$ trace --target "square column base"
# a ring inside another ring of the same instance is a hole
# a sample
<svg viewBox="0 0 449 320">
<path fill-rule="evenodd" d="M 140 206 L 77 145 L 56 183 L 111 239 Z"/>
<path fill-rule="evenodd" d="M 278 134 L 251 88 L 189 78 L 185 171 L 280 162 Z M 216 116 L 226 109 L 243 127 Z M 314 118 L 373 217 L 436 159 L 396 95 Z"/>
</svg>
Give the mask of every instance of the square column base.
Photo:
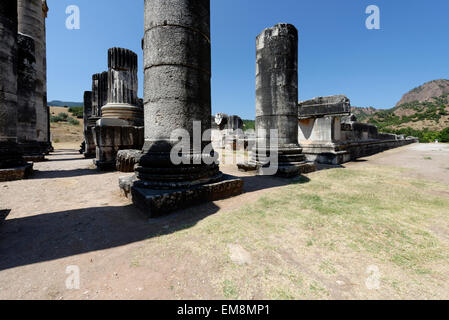
<svg viewBox="0 0 449 320">
<path fill-rule="evenodd" d="M 133 149 L 141 150 L 144 142 L 144 127 L 137 127 L 126 125 L 124 125 L 120 119 L 102 119 L 97 122 L 97 126 L 93 130 L 96 148 L 96 158 L 94 162 L 98 169 L 104 171 L 112 171 L 116 170 L 116 160 L 117 154 L 120 150 Z"/>
<path fill-rule="evenodd" d="M 135 176 L 127 177 L 119 179 L 119 185 L 123 195 L 132 200 L 135 206 L 139 208 L 148 218 L 156 218 L 162 216 L 179 209 L 182 209 L 203 203 L 219 200 L 235 196 L 241 194 L 243 190 L 243 180 L 230 176 L 224 175 L 222 181 L 215 183 L 205 184 L 186 189 L 168 190 L 159 190 L 134 187 Z"/>
<path fill-rule="evenodd" d="M 21 180 L 26 178 L 32 174 L 33 168 L 33 164 L 28 163 L 22 166 L 4 169 L 0 169 L 0 182 L 10 181 Z"/>
</svg>

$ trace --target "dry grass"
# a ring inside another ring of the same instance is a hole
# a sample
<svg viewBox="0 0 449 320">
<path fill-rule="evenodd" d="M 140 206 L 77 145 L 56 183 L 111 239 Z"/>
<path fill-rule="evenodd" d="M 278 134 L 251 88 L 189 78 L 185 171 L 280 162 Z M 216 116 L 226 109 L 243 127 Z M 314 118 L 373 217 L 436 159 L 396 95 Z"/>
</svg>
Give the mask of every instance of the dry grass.
<svg viewBox="0 0 449 320">
<path fill-rule="evenodd" d="M 136 266 L 151 264 L 152 257 L 157 251 L 162 256 L 167 252 L 176 255 L 179 259 L 197 263 L 196 276 L 210 285 L 214 297 L 230 299 L 312 299 L 333 298 L 340 299 L 449 298 L 449 254 L 449 219 L 448 214 L 449 200 L 442 195 L 448 186 L 403 177 L 402 170 L 377 167 L 360 169 L 337 169 L 318 172 L 310 175 L 310 183 L 303 179 L 261 198 L 257 202 L 243 205 L 241 209 L 211 216 L 200 222 L 175 233 L 150 239 L 136 253 L 131 265 Z M 250 262 L 242 263 L 231 260 L 229 245 L 237 246 L 248 252 L 251 257 Z M 380 287 L 376 290 L 369 290 L 365 283 L 370 278 L 369 266 L 376 266 L 380 272 Z M 183 285 L 171 289 L 180 296 L 183 295 Z M 197 298 L 211 298 L 210 291 L 207 297 L 197 293 Z"/>
<path fill-rule="evenodd" d="M 78 125 L 69 125 L 71 124 L 61 122 L 57 123 L 51 123 L 51 133 L 52 141 L 54 145 L 62 144 L 61 148 L 66 148 L 70 147 L 75 149 L 79 147 L 84 138 L 83 129 L 83 119 L 76 119 L 81 123 Z M 70 117 L 74 117 L 73 114 L 69 113 L 67 108 L 59 107 L 50 107 L 50 111 L 52 116 L 56 116 L 60 113 L 67 113 Z"/>
</svg>

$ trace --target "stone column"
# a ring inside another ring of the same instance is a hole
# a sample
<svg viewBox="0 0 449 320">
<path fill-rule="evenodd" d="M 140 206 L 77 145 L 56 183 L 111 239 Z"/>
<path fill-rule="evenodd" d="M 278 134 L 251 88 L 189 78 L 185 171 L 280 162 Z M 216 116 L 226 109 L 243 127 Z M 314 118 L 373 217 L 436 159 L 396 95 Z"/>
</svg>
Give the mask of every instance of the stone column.
<svg viewBox="0 0 449 320">
<path fill-rule="evenodd" d="M 138 87 L 137 72 L 137 55 L 133 52 L 129 50 L 120 48 L 112 48 L 108 50 L 108 66 L 109 68 L 107 80 L 107 104 L 101 107 L 102 118 L 96 122 L 94 137 L 96 148 L 96 158 L 95 163 L 100 170 L 114 170 L 116 167 L 116 158 L 118 150 L 133 149 L 141 149 L 143 144 L 143 110 L 138 105 L 137 91 Z"/>
<path fill-rule="evenodd" d="M 36 90 L 35 94 L 36 120 L 37 141 L 41 144 L 44 152 L 46 152 L 49 147 L 48 134 L 48 109 L 46 103 L 44 105 L 44 100 L 46 100 L 46 67 L 45 32 L 45 12 L 42 0 L 18 0 L 18 31 L 33 38 L 35 45 L 36 71 Z"/>
<path fill-rule="evenodd" d="M 101 108 L 107 103 L 108 91 L 108 73 L 106 70 L 105 72 L 92 75 L 92 106 L 93 110 L 91 116 L 100 118 L 102 115 Z"/>
<path fill-rule="evenodd" d="M 30 172 L 30 167 L 25 163 L 17 143 L 17 85 L 18 81 L 17 68 L 17 35 L 17 0 L 0 1 L 0 4 L 0 85 L 0 181 L 20 179 Z"/>
<path fill-rule="evenodd" d="M 270 147 L 278 149 L 278 168 L 277 175 L 289 177 L 312 170 L 306 162 L 298 143 L 298 30 L 291 24 L 277 24 L 276 26 L 266 29 L 257 37 L 256 44 L 256 116 L 257 144 L 252 156 L 252 164 L 262 168 L 269 163 Z M 276 145 L 270 145 L 271 141 L 270 130 L 277 130 L 278 141 Z"/>
<path fill-rule="evenodd" d="M 87 149 L 86 147 L 88 143 L 88 141 L 94 142 L 92 136 L 92 132 L 89 128 L 89 120 L 92 116 L 92 91 L 85 91 L 83 97 L 83 112 L 84 134 L 84 140 L 81 145 L 80 152 L 80 153 L 85 154 Z"/>
<path fill-rule="evenodd" d="M 171 133 L 180 128 L 185 129 L 193 139 L 193 121 L 201 121 L 200 134 L 211 127 L 211 84 L 210 5 L 210 0 L 189 1 L 185 0 L 166 1 L 162 0 L 151 1 L 145 0 L 144 68 L 145 82 L 144 87 L 145 133 L 144 155 L 137 170 L 137 177 L 156 187 L 187 187 L 200 181 L 211 181 L 221 178 L 217 165 L 206 165 L 202 163 L 198 165 L 174 166 L 170 159 L 171 147 L 179 141 L 171 141 Z M 202 151 L 192 149 L 186 156 L 192 159 L 202 157 Z M 160 174 L 162 168 L 171 167 L 166 176 Z M 202 147 L 211 142 L 204 140 Z"/>
<path fill-rule="evenodd" d="M 91 106 L 91 111 L 90 115 L 85 123 L 85 147 L 84 154 L 85 158 L 95 158 L 96 154 L 96 148 L 94 136 L 94 131 L 97 121 L 101 119 L 101 108 L 106 104 L 108 91 L 108 72 L 104 72 L 102 73 L 94 74 L 92 77 Z"/>
<path fill-rule="evenodd" d="M 44 109 L 46 113 L 47 117 L 47 153 L 53 151 L 53 147 L 51 142 L 50 121 L 50 110 L 48 105 L 47 94 L 47 60 L 46 37 L 46 18 L 48 17 L 48 13 L 49 9 L 46 0 L 42 0 L 42 8 L 44 20 L 43 21 L 43 71 L 44 75 L 43 90 L 43 101 Z"/>
<path fill-rule="evenodd" d="M 44 160 L 44 155 L 41 150 L 41 147 L 37 140 L 35 96 L 36 92 L 36 71 L 35 48 L 34 39 L 30 36 L 19 33 L 18 36 L 18 85 L 17 89 L 18 103 L 18 115 L 17 134 L 19 145 L 22 151 L 25 160 L 36 162 Z"/>
<path fill-rule="evenodd" d="M 136 54 L 130 50 L 119 48 L 112 48 L 108 50 L 108 87 L 107 104 L 102 107 L 102 118 L 108 118 L 124 120 L 124 124 L 143 126 L 143 110 L 138 107 L 138 100 L 137 96 L 138 84 L 137 70 L 138 64 L 138 58 Z"/>
<path fill-rule="evenodd" d="M 134 203 L 145 210 L 151 216 L 181 206 L 185 207 L 193 202 L 206 201 L 214 198 L 213 187 L 201 189 L 203 191 L 192 191 L 192 188 L 221 180 L 222 176 L 216 163 L 207 164 L 215 155 L 211 147 L 206 153 L 201 148 L 210 144 L 210 135 L 203 142 L 195 140 L 199 145 L 193 146 L 193 141 L 183 155 L 188 164 L 175 165 L 170 158 L 170 151 L 180 141 L 170 135 L 176 130 L 183 129 L 190 134 L 190 139 L 197 135 L 200 141 L 203 132 L 211 128 L 211 55 L 210 32 L 210 0 L 145 0 L 145 32 L 143 44 L 144 50 L 144 88 L 145 142 L 140 163 L 136 168 L 136 180 L 132 184 L 131 190 L 124 179 L 119 183 L 126 194 L 132 193 Z M 158 198 L 153 198 L 158 189 L 189 190 L 173 195 L 166 193 Z M 198 130 L 194 131 L 194 122 L 200 122 Z M 171 201 L 165 203 L 163 197 L 171 197 Z M 233 194 L 229 189 L 228 195 Z M 201 197 L 198 192 L 203 192 Z"/>
</svg>

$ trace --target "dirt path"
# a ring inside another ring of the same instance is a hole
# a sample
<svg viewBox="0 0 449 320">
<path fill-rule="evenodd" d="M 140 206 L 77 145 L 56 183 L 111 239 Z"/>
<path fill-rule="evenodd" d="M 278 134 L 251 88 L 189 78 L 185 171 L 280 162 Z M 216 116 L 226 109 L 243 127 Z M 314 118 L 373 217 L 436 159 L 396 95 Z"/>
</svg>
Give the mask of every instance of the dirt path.
<svg viewBox="0 0 449 320">
<path fill-rule="evenodd" d="M 449 185 L 449 144 L 414 144 L 402 148 L 394 149 L 388 151 L 356 162 L 345 164 L 345 167 L 351 168 L 354 167 L 362 167 L 365 165 L 373 165 L 409 169 L 403 171 L 404 175 L 420 179 L 437 181 Z"/>
<path fill-rule="evenodd" d="M 60 149 L 48 157 L 49 161 L 35 164 L 36 172 L 32 179 L 0 184 L 0 211 L 9 213 L 6 220 L 0 227 L 0 299 L 132 299 L 221 298 L 207 281 L 208 275 L 196 275 L 197 265 L 207 264 L 207 261 L 191 261 L 182 257 L 175 247 L 162 248 L 155 245 L 151 250 L 153 257 L 146 268 L 138 268 L 137 252 L 144 247 L 148 250 L 148 242 L 166 234 L 175 234 L 187 229 L 212 215 L 220 215 L 257 200 L 263 195 L 286 185 L 286 181 L 275 178 L 262 178 L 240 173 L 232 165 L 221 168 L 225 173 L 241 176 L 245 181 L 245 193 L 239 197 L 202 205 L 175 213 L 165 218 L 149 221 L 125 199 L 119 194 L 117 179 L 125 173 L 100 173 L 93 168 L 92 161 L 83 159 L 77 151 L 69 149 Z M 449 184 L 449 145 L 412 145 L 375 156 L 366 161 L 347 164 L 348 167 L 362 167 L 367 165 L 394 166 L 413 169 L 404 173 Z M 80 270 L 80 290 L 68 290 L 65 282 L 70 275 L 72 265 Z M 183 290 L 172 290 L 179 286 Z"/>
<path fill-rule="evenodd" d="M 48 157 L 48 161 L 34 164 L 35 173 L 31 179 L 0 184 L 0 209 L 9 213 L 0 230 L 0 299 L 31 298 L 53 299 L 72 298 L 175 298 L 167 291 L 174 277 L 183 277 L 181 266 L 178 273 L 172 273 L 171 268 L 176 269 L 176 265 L 183 262 L 175 261 L 169 257 L 164 261 L 154 262 L 161 265 L 157 272 L 139 274 L 132 266 L 132 252 L 146 240 L 164 233 L 169 224 L 176 230 L 182 229 L 210 215 L 235 209 L 243 203 L 256 200 L 263 193 L 280 186 L 287 185 L 285 181 L 274 178 L 264 179 L 250 175 L 242 175 L 246 182 L 245 193 L 239 197 L 183 210 L 165 218 L 149 222 L 129 201 L 121 196 L 118 187 L 118 178 L 128 174 L 118 173 L 102 173 L 95 170 L 91 160 L 86 160 L 74 149 L 60 149 Z M 66 268 L 72 265 L 78 266 L 82 274 L 82 290 L 69 291 L 65 289 Z M 242 176 L 234 167 L 226 167 L 225 172 Z"/>
</svg>

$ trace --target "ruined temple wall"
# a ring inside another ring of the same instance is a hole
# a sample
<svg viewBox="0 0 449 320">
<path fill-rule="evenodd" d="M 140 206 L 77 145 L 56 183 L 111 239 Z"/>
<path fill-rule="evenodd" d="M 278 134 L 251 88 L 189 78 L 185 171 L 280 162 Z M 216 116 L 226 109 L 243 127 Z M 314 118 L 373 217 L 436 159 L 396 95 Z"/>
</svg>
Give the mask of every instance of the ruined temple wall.
<svg viewBox="0 0 449 320">
<path fill-rule="evenodd" d="M 377 127 L 375 125 L 355 122 L 348 124 L 342 124 L 342 141 L 364 141 L 375 140 L 379 139 L 379 135 Z"/>
<path fill-rule="evenodd" d="M 301 145 L 305 144 L 309 141 L 320 141 L 324 143 L 330 143 L 343 140 L 343 134 L 341 128 L 341 117 L 329 116 L 327 117 L 300 119 L 299 121 L 298 140 Z"/>
</svg>

